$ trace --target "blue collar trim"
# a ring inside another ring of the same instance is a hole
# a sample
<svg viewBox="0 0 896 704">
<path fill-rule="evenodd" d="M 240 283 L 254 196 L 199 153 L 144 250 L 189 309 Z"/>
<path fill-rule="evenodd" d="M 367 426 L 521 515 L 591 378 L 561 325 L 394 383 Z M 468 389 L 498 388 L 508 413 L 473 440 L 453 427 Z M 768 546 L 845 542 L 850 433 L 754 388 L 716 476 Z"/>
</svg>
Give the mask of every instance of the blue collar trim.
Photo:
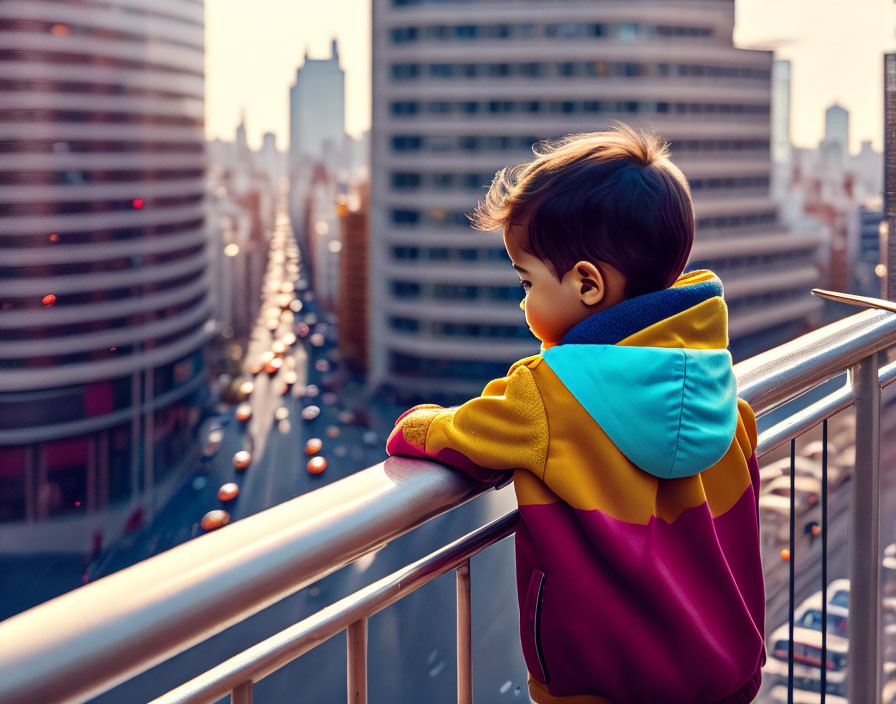
<svg viewBox="0 0 896 704">
<path fill-rule="evenodd" d="M 671 287 L 625 300 L 611 307 L 592 315 L 569 330 L 561 340 L 561 344 L 615 344 L 641 330 L 665 319 L 678 314 L 708 299 L 724 295 L 720 279 L 716 278 L 711 280 L 690 285 Z"/>
</svg>

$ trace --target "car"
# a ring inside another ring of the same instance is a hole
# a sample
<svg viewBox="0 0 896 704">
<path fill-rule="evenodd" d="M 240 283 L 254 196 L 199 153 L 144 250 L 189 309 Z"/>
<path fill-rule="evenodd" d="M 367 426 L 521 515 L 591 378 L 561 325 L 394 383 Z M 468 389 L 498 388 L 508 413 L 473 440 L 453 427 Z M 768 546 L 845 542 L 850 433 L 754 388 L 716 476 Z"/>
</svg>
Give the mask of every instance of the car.
<svg viewBox="0 0 896 704">
<path fill-rule="evenodd" d="M 796 626 L 795 622 L 793 633 L 794 689 L 815 692 L 820 692 L 821 668 L 822 634 L 820 630 Z M 826 638 L 827 654 L 826 692 L 838 696 L 846 696 L 846 686 L 848 639 L 829 633 Z M 765 678 L 773 685 L 780 684 L 787 685 L 789 670 L 789 624 L 785 623 L 774 631 L 769 639 L 768 658 L 763 673 Z"/>
<path fill-rule="evenodd" d="M 833 581 L 829 584 L 827 594 L 829 607 L 836 607 L 848 610 L 849 602 L 849 592 L 850 582 L 848 578 L 841 578 Z"/>
<path fill-rule="evenodd" d="M 819 693 L 807 690 L 799 689 L 795 687 L 791 697 L 788 692 L 786 684 L 782 685 L 774 685 L 770 691 L 771 700 L 777 704 L 786 704 L 791 701 L 795 704 L 817 704 L 820 700 Z M 832 694 L 828 690 L 825 699 L 826 704 L 848 704 L 848 700 L 844 697 Z"/>
<path fill-rule="evenodd" d="M 234 454 L 232 462 L 235 468 L 240 471 L 245 470 L 251 462 L 251 453 L 246 450 L 241 450 Z"/>
<path fill-rule="evenodd" d="M 308 460 L 306 467 L 309 474 L 320 474 L 327 468 L 327 461 L 322 455 L 317 455 Z"/>
<path fill-rule="evenodd" d="M 216 454 L 220 446 L 224 436 L 223 430 L 220 426 L 216 425 L 210 428 L 206 436 L 206 438 L 202 453 L 203 458 L 211 458 Z"/>
<path fill-rule="evenodd" d="M 230 514 L 226 511 L 219 509 L 208 511 L 201 519 L 200 524 L 203 530 L 210 531 L 221 527 L 230 522 Z"/>
<path fill-rule="evenodd" d="M 220 501 L 225 502 L 233 500 L 239 494 L 239 488 L 237 484 L 232 482 L 229 482 L 222 485 L 217 492 L 217 496 Z"/>
<path fill-rule="evenodd" d="M 821 631 L 823 618 L 822 610 L 823 598 L 821 590 L 806 599 L 795 612 L 794 621 L 795 627 L 806 628 Z M 827 610 L 827 633 L 848 639 L 848 608 L 836 606 L 829 606 Z"/>
<path fill-rule="evenodd" d="M 820 482 L 815 476 L 802 476 L 798 475 L 793 479 L 796 494 L 794 502 L 797 512 L 800 512 L 819 503 L 821 489 Z M 771 481 L 764 492 L 760 492 L 760 503 L 764 495 L 790 498 L 791 484 L 791 476 L 781 476 Z"/>
<path fill-rule="evenodd" d="M 785 457 L 764 465 L 759 468 L 760 480 L 760 493 L 764 492 L 769 483 L 782 476 L 790 477 L 790 457 Z M 810 476 L 815 478 L 820 482 L 823 476 L 823 470 L 821 462 L 810 457 L 796 455 L 794 460 L 797 476 Z M 831 461 L 830 453 L 827 470 L 828 474 L 828 488 L 836 488 L 849 478 L 849 473 L 841 466 Z"/>
</svg>

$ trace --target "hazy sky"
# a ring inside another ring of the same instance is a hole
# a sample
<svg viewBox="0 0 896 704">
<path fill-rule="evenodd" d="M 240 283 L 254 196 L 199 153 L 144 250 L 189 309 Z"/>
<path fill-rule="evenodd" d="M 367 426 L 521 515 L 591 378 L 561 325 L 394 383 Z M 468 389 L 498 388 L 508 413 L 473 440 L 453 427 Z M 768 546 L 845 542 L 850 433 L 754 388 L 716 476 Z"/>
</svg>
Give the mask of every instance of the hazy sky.
<svg viewBox="0 0 896 704">
<path fill-rule="evenodd" d="M 262 131 L 275 131 L 281 149 L 288 143 L 288 91 L 307 46 L 312 58 L 328 57 L 331 37 L 338 38 L 342 65 L 346 72 L 346 130 L 355 136 L 370 126 L 370 0 L 206 0 L 206 135 L 231 139 L 241 111 L 245 109 L 250 145 L 260 145 Z M 836 100 L 850 111 L 851 151 L 857 151 L 861 139 L 871 139 L 876 149 L 882 148 L 882 52 L 896 50 L 896 4 L 891 0 L 736 0 L 735 44 L 742 47 L 775 48 L 777 58 L 791 58 L 793 74 L 792 135 L 796 146 L 814 146 L 823 134 L 823 110 Z"/>
</svg>

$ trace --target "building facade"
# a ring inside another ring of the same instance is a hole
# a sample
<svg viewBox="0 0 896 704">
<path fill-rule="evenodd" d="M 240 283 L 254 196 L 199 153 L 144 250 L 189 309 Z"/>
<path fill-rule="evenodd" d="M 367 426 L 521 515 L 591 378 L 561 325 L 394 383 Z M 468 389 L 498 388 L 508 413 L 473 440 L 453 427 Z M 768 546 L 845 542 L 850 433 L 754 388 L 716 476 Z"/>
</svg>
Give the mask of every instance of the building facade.
<svg viewBox="0 0 896 704">
<path fill-rule="evenodd" d="M 102 528 L 108 536 L 136 516 L 146 516 L 188 453 L 205 384 L 203 346 L 208 336 L 210 312 L 207 239 L 203 210 L 204 168 L 204 10 L 202 0 L 165 0 L 150 4 L 111 0 L 120 12 L 109 12 L 108 3 L 61 3 L 48 0 L 31 0 L 3 3 L 0 48 L 3 64 L 0 128 L 0 516 L 0 550 L 83 550 Z"/>
<path fill-rule="evenodd" d="M 290 172 L 298 168 L 302 161 L 323 159 L 343 150 L 345 133 L 345 81 L 344 70 L 340 67 L 337 41 L 333 38 L 331 46 L 331 57 L 324 59 L 311 59 L 306 51 L 303 65 L 296 70 L 296 82 L 290 87 Z"/>
<path fill-rule="evenodd" d="M 339 214 L 342 245 L 339 258 L 339 290 L 338 311 L 339 349 L 344 359 L 355 373 L 366 374 L 368 369 L 368 324 L 370 312 L 368 299 L 370 266 L 369 261 L 369 219 L 370 197 L 369 183 L 365 181 L 356 186 L 349 194 L 345 204 L 339 206 Z"/>
<path fill-rule="evenodd" d="M 709 266 L 722 276 L 731 317 L 732 355 L 742 357 L 802 333 L 819 304 L 808 292 L 819 276 L 812 260 L 818 237 L 791 233 L 778 219 L 778 205 L 770 193 L 772 53 L 733 47 L 734 4 L 717 0 L 669 2 L 605 3 L 577 0 L 559 3 L 515 2 L 512 19 L 501 0 L 454 2 L 443 0 L 373 0 L 373 64 L 370 366 L 372 383 L 415 393 L 477 393 L 487 379 L 505 375 L 510 362 L 538 351 L 538 345 L 524 325 L 518 303 L 523 294 L 504 252 L 499 234 L 472 231 L 467 217 L 501 166 L 531 160 L 531 145 L 540 139 L 603 129 L 615 119 L 654 130 L 670 142 L 672 157 L 688 177 L 694 198 L 698 230 L 690 267 Z"/>
</svg>

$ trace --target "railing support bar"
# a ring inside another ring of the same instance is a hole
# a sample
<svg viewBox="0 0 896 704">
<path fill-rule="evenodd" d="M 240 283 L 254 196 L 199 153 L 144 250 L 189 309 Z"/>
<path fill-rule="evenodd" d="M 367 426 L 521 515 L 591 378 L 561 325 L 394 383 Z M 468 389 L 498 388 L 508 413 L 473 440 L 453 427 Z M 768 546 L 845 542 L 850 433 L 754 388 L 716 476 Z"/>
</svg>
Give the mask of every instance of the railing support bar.
<svg viewBox="0 0 896 704">
<path fill-rule="evenodd" d="M 253 685 L 252 681 L 248 681 L 241 684 L 234 689 L 231 694 L 231 704 L 252 704 L 253 700 Z"/>
<path fill-rule="evenodd" d="M 847 698 L 851 703 L 880 702 L 880 627 L 879 579 L 880 573 L 879 536 L 879 453 L 880 431 L 880 387 L 877 368 L 884 360 L 884 355 L 878 352 L 869 356 L 852 366 L 849 371 L 850 381 L 856 392 L 856 462 L 851 495 L 849 532 L 850 585 L 849 606 L 849 652 Z"/>
<path fill-rule="evenodd" d="M 367 634 L 368 618 L 364 617 L 350 624 L 347 629 L 347 698 L 348 704 L 367 704 Z"/>
<path fill-rule="evenodd" d="M 472 687 L 472 651 L 470 563 L 468 559 L 456 569 L 457 597 L 457 704 L 473 704 Z"/>
</svg>

